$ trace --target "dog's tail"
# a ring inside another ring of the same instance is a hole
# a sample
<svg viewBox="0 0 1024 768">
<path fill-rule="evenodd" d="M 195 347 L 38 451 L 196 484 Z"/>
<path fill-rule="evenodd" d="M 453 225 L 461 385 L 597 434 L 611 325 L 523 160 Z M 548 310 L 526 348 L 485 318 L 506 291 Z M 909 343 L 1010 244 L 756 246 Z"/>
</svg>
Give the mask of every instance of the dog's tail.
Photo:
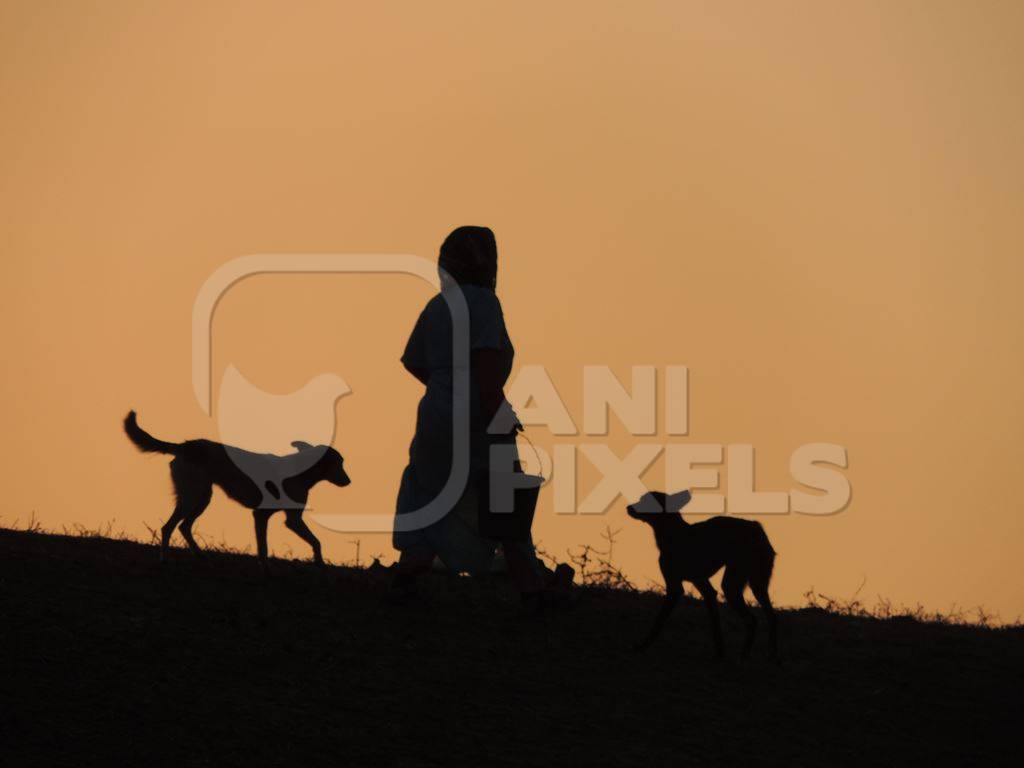
<svg viewBox="0 0 1024 768">
<path fill-rule="evenodd" d="M 180 445 L 159 440 L 148 433 L 138 426 L 135 410 L 129 412 L 124 421 L 124 429 L 130 440 L 143 452 L 154 452 L 170 454 L 176 454 Z"/>
</svg>

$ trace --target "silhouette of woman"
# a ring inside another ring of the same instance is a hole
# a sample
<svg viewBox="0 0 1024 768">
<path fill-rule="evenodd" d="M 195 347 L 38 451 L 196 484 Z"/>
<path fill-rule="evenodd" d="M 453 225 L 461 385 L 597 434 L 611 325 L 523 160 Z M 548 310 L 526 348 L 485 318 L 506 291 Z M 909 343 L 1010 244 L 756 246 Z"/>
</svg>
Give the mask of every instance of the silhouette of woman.
<svg viewBox="0 0 1024 768">
<path fill-rule="evenodd" d="M 552 584 L 549 571 L 537 559 L 530 534 L 518 540 L 493 541 L 480 533 L 479 503 L 481 496 L 479 478 L 488 470 L 491 446 L 500 442 L 514 452 L 516 431 L 521 429 L 502 390 L 511 370 L 514 350 L 505 326 L 501 305 L 496 295 L 497 249 L 493 232 L 487 227 L 463 226 L 452 231 L 441 246 L 439 260 L 441 292 L 429 301 L 413 329 L 402 358 L 403 366 L 427 388 L 418 408 L 416 429 L 409 453 L 409 463 L 402 475 L 395 519 L 421 508 L 438 496 L 450 475 L 453 452 L 453 347 L 452 318 L 444 295 L 450 291 L 461 291 L 468 309 L 470 353 L 470 479 L 460 501 L 440 520 L 419 530 L 403 530 L 396 525 L 392 543 L 401 554 L 394 590 L 401 598 L 413 593 L 415 576 L 430 568 L 436 556 L 453 572 L 466 572 L 476 575 L 490 571 L 498 543 L 502 545 L 510 575 L 525 598 L 538 596 Z M 511 425 L 505 434 L 490 434 L 487 429 L 500 409 L 507 409 L 505 423 Z M 562 581 L 571 580 L 571 573 L 557 572 Z"/>
</svg>

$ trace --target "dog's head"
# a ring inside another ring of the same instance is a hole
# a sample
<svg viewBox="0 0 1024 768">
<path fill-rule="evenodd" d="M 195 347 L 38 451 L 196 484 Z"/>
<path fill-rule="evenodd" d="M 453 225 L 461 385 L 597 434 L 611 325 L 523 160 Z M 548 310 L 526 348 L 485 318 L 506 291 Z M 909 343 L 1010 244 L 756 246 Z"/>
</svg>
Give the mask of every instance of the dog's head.
<svg viewBox="0 0 1024 768">
<path fill-rule="evenodd" d="M 309 450 L 317 451 L 320 455 L 315 464 L 320 470 L 322 479 L 341 487 L 349 485 L 351 481 L 344 468 L 344 460 L 340 453 L 332 447 L 324 445 L 314 446 L 302 441 L 294 441 L 291 445 L 301 452 Z"/>
<path fill-rule="evenodd" d="M 627 514 L 633 518 L 654 526 L 670 517 L 679 517 L 679 512 L 691 499 L 690 490 L 684 490 L 670 495 L 656 491 L 645 494 L 633 504 L 627 506 Z"/>
</svg>

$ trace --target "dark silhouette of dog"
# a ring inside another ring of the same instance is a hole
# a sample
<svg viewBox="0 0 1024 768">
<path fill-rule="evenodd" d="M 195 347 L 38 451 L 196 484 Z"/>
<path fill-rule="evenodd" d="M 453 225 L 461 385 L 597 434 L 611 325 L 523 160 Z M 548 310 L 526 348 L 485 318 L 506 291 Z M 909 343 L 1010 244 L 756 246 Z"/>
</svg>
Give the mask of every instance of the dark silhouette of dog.
<svg viewBox="0 0 1024 768">
<path fill-rule="evenodd" d="M 332 447 L 311 445 L 298 440 L 292 443 L 298 452 L 284 456 L 255 453 L 203 439 L 174 443 L 158 440 L 137 425 L 136 412 L 130 411 L 124 421 L 124 428 L 129 438 L 141 451 L 174 455 L 170 463 L 171 477 L 177 501 L 171 516 L 161 529 L 161 561 L 165 558 L 171 536 L 177 526 L 193 554 L 201 557 L 202 553 L 192 534 L 192 525 L 210 503 L 213 485 L 219 486 L 228 497 L 252 510 L 254 519 L 258 554 L 261 565 L 266 566 L 268 521 L 276 511 L 285 511 L 286 526 L 311 546 L 315 563 L 323 566 L 320 542 L 304 522 L 302 518 L 310 489 L 322 480 L 344 488 L 352 482 L 345 471 L 343 457 Z"/>
<path fill-rule="evenodd" d="M 679 510 L 692 499 L 689 490 L 669 495 L 659 492 L 648 493 L 626 510 L 630 516 L 651 526 L 659 552 L 659 564 L 665 583 L 666 595 L 650 633 L 634 649 L 641 650 L 649 646 L 661 632 L 681 594 L 683 581 L 691 582 L 703 598 L 709 614 L 716 655 L 720 659 L 724 650 L 716 592 L 708 579 L 724 567 L 722 589 L 729 604 L 743 620 L 746 630 L 742 656 L 747 657 L 753 644 L 756 631 L 756 619 L 744 600 L 744 590 L 748 584 L 767 618 L 773 655 L 777 655 L 777 618 L 769 597 L 768 588 L 776 554 L 760 523 L 732 517 L 716 516 L 702 522 L 689 524 L 683 518 Z"/>
</svg>

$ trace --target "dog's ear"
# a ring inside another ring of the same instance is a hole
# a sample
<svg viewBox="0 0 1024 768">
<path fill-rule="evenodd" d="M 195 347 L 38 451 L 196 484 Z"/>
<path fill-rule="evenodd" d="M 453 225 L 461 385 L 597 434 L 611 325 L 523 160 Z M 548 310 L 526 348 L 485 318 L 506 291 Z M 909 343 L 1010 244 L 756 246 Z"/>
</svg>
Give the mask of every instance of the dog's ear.
<svg viewBox="0 0 1024 768">
<path fill-rule="evenodd" d="M 679 492 L 668 495 L 666 499 L 666 511 L 671 512 L 677 512 L 691 500 L 691 494 L 689 490 L 684 490 Z"/>
<path fill-rule="evenodd" d="M 296 440 L 290 444 L 299 451 L 301 451 L 313 449 L 314 446 L 304 441 Z"/>
</svg>

